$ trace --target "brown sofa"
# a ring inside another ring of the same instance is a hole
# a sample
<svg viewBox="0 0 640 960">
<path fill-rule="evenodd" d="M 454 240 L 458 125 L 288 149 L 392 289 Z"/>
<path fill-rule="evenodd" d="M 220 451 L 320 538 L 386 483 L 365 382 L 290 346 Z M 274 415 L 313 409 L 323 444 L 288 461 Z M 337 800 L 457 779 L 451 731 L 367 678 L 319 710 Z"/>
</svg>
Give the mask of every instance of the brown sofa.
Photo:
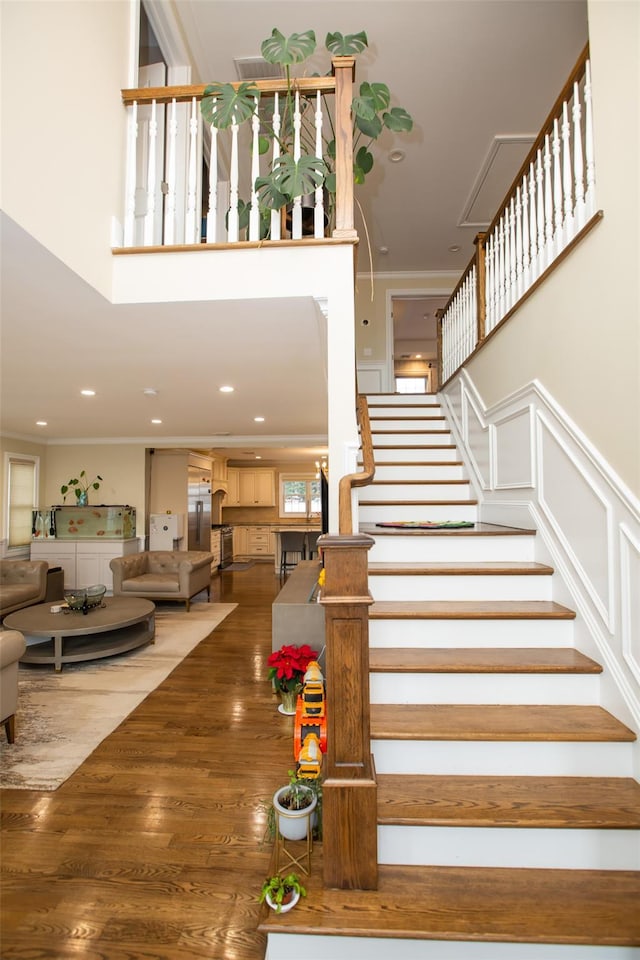
<svg viewBox="0 0 640 960">
<path fill-rule="evenodd" d="M 48 565 L 46 561 L 33 561 L 0 559 L 0 619 L 14 611 L 30 605 L 44 602 L 47 592 L 47 577 Z"/>
<path fill-rule="evenodd" d="M 212 553 L 200 551 L 145 551 L 140 553 L 115 558 L 110 561 L 110 566 L 113 573 L 113 596 L 119 595 L 140 597 L 152 600 L 171 600 L 184 601 L 188 612 L 191 598 L 206 589 L 208 598 L 210 597 Z"/>
<path fill-rule="evenodd" d="M 23 634 L 14 630 L 0 630 L 0 722 L 4 725 L 8 742 L 13 743 L 15 739 L 15 715 L 18 697 L 18 666 L 20 657 L 25 653 L 26 645 Z"/>
</svg>

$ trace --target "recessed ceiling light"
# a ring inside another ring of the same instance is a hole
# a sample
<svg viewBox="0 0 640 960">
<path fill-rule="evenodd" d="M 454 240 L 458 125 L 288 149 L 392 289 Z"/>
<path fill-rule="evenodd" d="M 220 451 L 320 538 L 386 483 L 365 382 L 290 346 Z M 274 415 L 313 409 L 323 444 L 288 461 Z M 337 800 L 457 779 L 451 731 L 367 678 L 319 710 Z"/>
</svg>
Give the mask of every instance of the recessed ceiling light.
<svg viewBox="0 0 640 960">
<path fill-rule="evenodd" d="M 159 419 L 152 419 L 151 422 L 153 424 L 161 424 L 163 420 Z"/>
<path fill-rule="evenodd" d="M 148 387 L 143 389 L 143 394 L 147 396 L 157 396 L 158 392 L 156 388 L 150 387 Z"/>
<path fill-rule="evenodd" d="M 81 391 L 81 395 L 86 396 L 95 396 L 95 391 L 90 389 L 82 389 Z"/>
<path fill-rule="evenodd" d="M 418 353 L 415 356 L 416 359 L 422 359 L 422 354 Z"/>
<path fill-rule="evenodd" d="M 257 460 L 262 459 L 261 455 L 256 455 L 255 459 Z"/>
<path fill-rule="evenodd" d="M 406 156 L 404 151 L 397 149 L 390 152 L 389 156 L 389 160 L 394 163 L 400 162 L 404 160 Z"/>
<path fill-rule="evenodd" d="M 257 422 L 264 422 L 265 420 L 265 418 L 261 416 L 256 416 L 258 417 L 254 417 L 254 421 Z"/>
<path fill-rule="evenodd" d="M 390 249 L 386 246 L 380 246 L 378 249 L 380 254 L 384 255 L 388 254 L 389 250 Z"/>
<path fill-rule="evenodd" d="M 461 248 L 459 244 L 453 244 L 448 247 L 448 250 L 453 253 L 459 252 Z"/>
<path fill-rule="evenodd" d="M 38 420 L 37 422 L 36 420 L 36 425 L 41 426 L 48 426 L 47 421 L 42 420 Z"/>
<path fill-rule="evenodd" d="M 228 393 L 234 392 L 234 387 L 233 387 L 229 385 L 224 385 L 219 388 L 219 392 Z"/>
</svg>

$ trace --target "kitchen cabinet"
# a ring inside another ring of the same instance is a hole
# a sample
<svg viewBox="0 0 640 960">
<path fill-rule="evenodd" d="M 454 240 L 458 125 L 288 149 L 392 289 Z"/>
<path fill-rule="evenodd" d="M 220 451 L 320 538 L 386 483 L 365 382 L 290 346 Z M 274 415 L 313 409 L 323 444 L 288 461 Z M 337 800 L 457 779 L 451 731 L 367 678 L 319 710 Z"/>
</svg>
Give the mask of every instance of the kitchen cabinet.
<svg viewBox="0 0 640 960">
<path fill-rule="evenodd" d="M 256 557 L 273 555 L 271 549 L 271 527 L 262 525 L 264 526 L 249 526 L 247 529 L 247 552 L 249 556 Z"/>
<path fill-rule="evenodd" d="M 213 557 L 212 564 L 212 572 L 216 571 L 220 565 L 221 559 L 221 533 L 219 529 L 211 530 L 210 551 Z"/>
<path fill-rule="evenodd" d="M 105 585 L 109 593 L 113 590 L 113 575 L 109 565 L 112 558 L 138 552 L 138 539 L 133 538 L 125 540 L 93 540 L 63 541 L 54 539 L 32 542 L 30 552 L 31 560 L 45 560 L 50 567 L 61 566 L 64 572 L 64 589 L 80 588 L 100 583 Z"/>
<path fill-rule="evenodd" d="M 240 557 L 247 556 L 248 539 L 247 528 L 246 526 L 238 525 L 233 525 L 233 553 L 234 559 Z"/>
<path fill-rule="evenodd" d="M 267 469 L 228 468 L 228 493 L 226 506 L 274 506 L 276 502 L 275 470 Z"/>
</svg>

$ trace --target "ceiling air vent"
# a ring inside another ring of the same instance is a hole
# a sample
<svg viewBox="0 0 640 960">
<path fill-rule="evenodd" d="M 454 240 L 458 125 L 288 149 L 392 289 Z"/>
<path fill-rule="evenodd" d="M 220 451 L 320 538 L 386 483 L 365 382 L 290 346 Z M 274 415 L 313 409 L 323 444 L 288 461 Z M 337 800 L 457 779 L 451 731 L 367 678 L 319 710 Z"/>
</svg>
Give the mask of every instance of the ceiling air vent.
<svg viewBox="0 0 640 960">
<path fill-rule="evenodd" d="M 284 76 L 281 66 L 277 64 L 272 64 L 268 62 L 261 57 L 257 57 L 238 58 L 234 58 L 234 62 L 238 78 L 242 81 L 250 81 L 262 79 L 281 78 Z"/>
</svg>

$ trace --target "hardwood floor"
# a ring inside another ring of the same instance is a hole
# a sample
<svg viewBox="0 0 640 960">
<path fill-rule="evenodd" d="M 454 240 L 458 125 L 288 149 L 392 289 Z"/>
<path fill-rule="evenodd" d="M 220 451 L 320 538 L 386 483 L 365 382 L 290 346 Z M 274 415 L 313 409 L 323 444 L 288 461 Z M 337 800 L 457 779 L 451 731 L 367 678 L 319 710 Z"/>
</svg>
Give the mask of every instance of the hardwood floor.
<svg viewBox="0 0 640 960">
<path fill-rule="evenodd" d="M 238 608 L 204 640 L 57 791 L 48 793 L 8 790 L 0 792 L 2 811 L 2 960 L 247 960 L 263 960 L 265 937 L 257 932 L 259 889 L 269 869 L 271 843 L 262 844 L 266 816 L 264 808 L 292 765 L 291 740 L 294 721 L 279 714 L 266 675 L 266 658 L 271 650 L 271 602 L 281 587 L 271 564 L 262 563 L 246 571 L 219 575 L 213 579 L 212 601 L 238 602 Z"/>
</svg>

